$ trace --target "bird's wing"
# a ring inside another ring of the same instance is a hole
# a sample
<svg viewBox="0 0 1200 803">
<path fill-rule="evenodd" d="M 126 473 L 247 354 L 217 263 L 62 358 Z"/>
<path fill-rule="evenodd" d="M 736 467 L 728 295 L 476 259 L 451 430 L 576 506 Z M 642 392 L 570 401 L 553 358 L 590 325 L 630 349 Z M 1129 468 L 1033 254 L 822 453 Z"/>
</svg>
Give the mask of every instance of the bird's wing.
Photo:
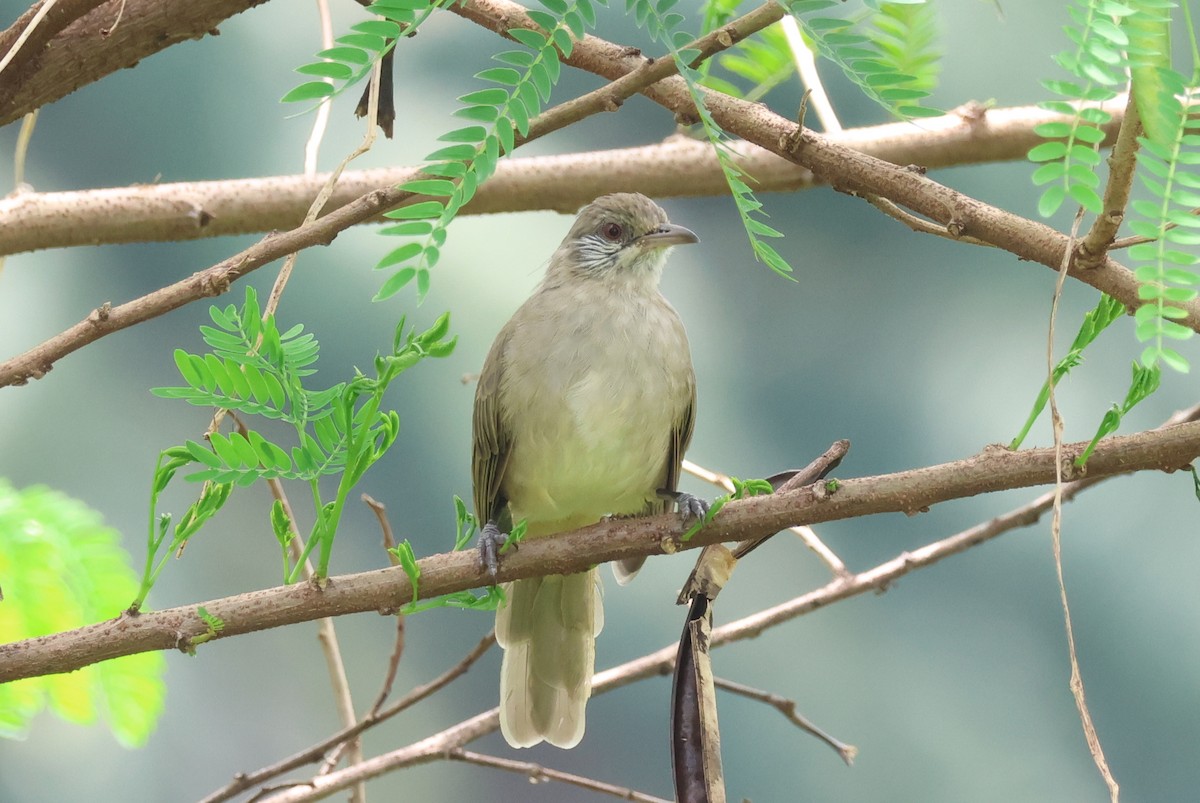
<svg viewBox="0 0 1200 803">
<path fill-rule="evenodd" d="M 503 330 L 488 353 L 477 385 L 473 416 L 473 445 L 472 472 L 475 512 L 481 526 L 490 521 L 498 523 L 508 504 L 501 491 L 501 481 L 509 453 L 511 434 L 500 414 L 499 396 L 503 370 L 502 356 L 508 340 L 508 332 Z"/>
<path fill-rule="evenodd" d="M 694 425 L 695 393 L 693 387 L 691 399 L 673 428 L 668 444 L 668 454 L 663 488 L 673 492 L 677 490 L 681 468 L 681 463 L 692 437 Z M 669 502 L 663 509 L 670 509 Z"/>
<path fill-rule="evenodd" d="M 695 396 L 693 383 L 691 399 L 672 428 L 668 442 L 668 451 L 663 482 L 656 488 L 672 492 L 677 490 L 682 460 L 692 436 L 694 420 Z M 613 564 L 614 575 L 620 585 L 628 584 L 637 573 L 646 560 L 645 556 L 620 560 Z M 660 497 L 648 502 L 643 515 L 653 515 L 670 511 L 673 503 L 670 499 Z"/>
</svg>

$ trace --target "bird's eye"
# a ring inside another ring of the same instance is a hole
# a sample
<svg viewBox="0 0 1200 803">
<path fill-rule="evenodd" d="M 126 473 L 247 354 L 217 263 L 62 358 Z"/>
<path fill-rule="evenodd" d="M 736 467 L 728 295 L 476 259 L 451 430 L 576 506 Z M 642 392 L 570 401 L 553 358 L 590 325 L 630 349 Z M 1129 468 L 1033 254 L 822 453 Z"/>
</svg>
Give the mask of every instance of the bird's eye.
<svg viewBox="0 0 1200 803">
<path fill-rule="evenodd" d="M 611 222 L 604 224 L 601 228 L 601 233 L 604 238 L 613 242 L 618 242 L 623 238 L 624 232 L 624 228 L 618 223 Z"/>
</svg>

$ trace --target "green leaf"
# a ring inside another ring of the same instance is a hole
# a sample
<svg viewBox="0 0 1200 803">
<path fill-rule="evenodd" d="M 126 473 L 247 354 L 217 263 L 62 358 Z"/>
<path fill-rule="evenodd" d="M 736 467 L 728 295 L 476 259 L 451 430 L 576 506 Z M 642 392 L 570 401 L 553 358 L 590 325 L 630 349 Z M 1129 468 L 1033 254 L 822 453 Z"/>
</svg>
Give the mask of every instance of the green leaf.
<svg viewBox="0 0 1200 803">
<path fill-rule="evenodd" d="M 371 62 L 371 55 L 357 47 L 342 46 L 340 47 L 334 47 L 320 51 L 315 54 L 317 57 L 330 59 L 337 61 L 365 65 Z"/>
<path fill-rule="evenodd" d="M 553 30 L 551 38 L 558 49 L 560 50 L 564 57 L 569 57 L 573 49 L 574 43 L 569 34 L 566 30 L 560 27 Z"/>
<path fill-rule="evenodd" d="M 481 126 L 468 126 L 463 128 L 453 130 L 438 137 L 438 140 L 448 142 L 454 142 L 477 143 L 483 141 L 487 134 L 487 129 Z"/>
<path fill-rule="evenodd" d="M 411 281 L 416 274 L 416 268 L 408 267 L 399 271 L 386 281 L 374 297 L 372 301 L 382 301 L 394 295 Z"/>
<path fill-rule="evenodd" d="M 453 194 L 455 190 L 454 182 L 444 179 L 417 179 L 402 183 L 399 188 L 411 192 L 424 195 L 447 197 Z"/>
<path fill-rule="evenodd" d="M 1040 166 L 1033 174 L 1031 178 L 1034 185 L 1038 186 L 1059 180 L 1065 175 L 1065 167 L 1063 163 L 1059 161 L 1050 161 Z"/>
<path fill-rule="evenodd" d="M 420 236 L 429 234 L 433 230 L 434 224 L 427 220 L 413 220 L 386 227 L 379 232 L 385 234 L 399 236 Z"/>
<path fill-rule="evenodd" d="M 525 68 L 534 63 L 537 57 L 533 54 L 523 50 L 513 50 L 509 51 L 505 51 L 492 55 L 493 59 L 502 63 L 510 64 L 518 67 Z M 510 82 L 499 80 L 496 81 L 508 85 L 516 85 L 520 80 L 520 74 L 515 71 L 510 71 L 515 73 L 515 79 Z M 483 77 L 482 74 L 477 74 L 477 77 Z M 486 80 L 497 80 L 488 77 Z"/>
<path fill-rule="evenodd" d="M 1091 188 L 1082 184 L 1072 184 L 1069 189 L 1069 195 L 1078 203 L 1090 212 L 1097 215 L 1103 212 L 1103 202 L 1099 195 Z"/>
<path fill-rule="evenodd" d="M 1065 199 L 1066 195 L 1065 189 L 1060 185 L 1055 185 L 1047 188 L 1043 193 L 1038 202 L 1038 211 L 1041 216 L 1048 217 L 1052 215 L 1058 210 Z"/>
<path fill-rule="evenodd" d="M 1027 157 L 1030 161 L 1037 162 L 1042 162 L 1060 159 L 1067 155 L 1067 148 L 1066 144 L 1060 141 L 1052 141 L 1039 144 L 1033 148 L 1028 152 Z"/>
<path fill-rule="evenodd" d="M 281 98 L 281 102 L 286 103 L 308 101 L 329 97 L 335 92 L 334 87 L 322 81 L 304 83 L 294 88 Z"/>
<path fill-rule="evenodd" d="M 427 155 L 425 159 L 429 161 L 448 160 L 468 160 L 474 157 L 476 151 L 474 145 L 465 143 L 448 146 L 437 150 Z"/>
<path fill-rule="evenodd" d="M 503 89 L 494 87 L 475 91 L 461 96 L 458 99 L 461 103 L 473 105 L 499 105 L 507 102 L 509 96 L 507 91 Z"/>
<path fill-rule="evenodd" d="M 377 35 L 364 33 L 352 33 L 338 37 L 335 41 L 340 44 L 348 45 L 370 51 L 378 52 L 382 51 L 386 47 L 386 43 L 383 37 Z"/>
<path fill-rule="evenodd" d="M 374 268 L 381 269 L 393 266 L 407 261 L 418 254 L 422 251 L 422 245 L 418 242 L 409 242 L 391 251 L 380 260 Z"/>
<path fill-rule="evenodd" d="M 559 26 L 559 19 L 553 15 L 537 9 L 528 9 L 526 12 L 527 16 L 545 31 L 552 31 Z"/>
<path fill-rule="evenodd" d="M 550 94 L 552 87 L 550 80 L 550 73 L 547 72 L 545 62 L 540 61 L 529 69 L 529 80 L 534 86 L 542 100 L 546 101 L 550 100 Z"/>
<path fill-rule="evenodd" d="M 353 70 L 345 64 L 334 61 L 324 61 L 322 62 L 315 62 L 298 67 L 294 70 L 298 73 L 341 80 L 346 80 L 353 76 Z"/>
<path fill-rule="evenodd" d="M 351 30 L 362 33 L 377 36 L 386 39 L 392 39 L 397 38 L 400 34 L 400 26 L 394 22 L 382 20 L 367 20 L 351 26 Z"/>
<path fill-rule="evenodd" d="M 17 490 L 0 479 L 0 572 L 5 596 L 0 614 L 0 640 L 6 643 L 75 629 L 98 621 L 114 620 L 138 594 L 139 584 L 127 554 L 120 547 L 120 535 L 83 503 L 38 485 Z M 66 721 L 89 723 L 102 714 L 117 739 L 128 748 L 144 745 L 161 713 L 164 693 L 165 658 L 156 651 L 102 662 L 73 673 L 33 678 L 0 686 L 0 734 L 11 737 L 25 736 L 33 718 L 47 707 Z"/>
<path fill-rule="evenodd" d="M 481 105 L 464 107 L 455 111 L 455 115 L 466 119 L 475 120 L 491 123 L 495 122 L 499 115 L 498 110 L 493 106 Z"/>
<path fill-rule="evenodd" d="M 384 216 L 391 219 L 398 219 L 403 220 L 436 218 L 442 213 L 443 207 L 442 203 L 438 201 L 423 201 L 394 209 L 386 212 Z"/>
<path fill-rule="evenodd" d="M 529 125 L 529 117 L 522 103 L 515 103 L 508 106 L 508 111 L 513 124 L 522 137 L 528 135 Z"/>
<path fill-rule="evenodd" d="M 1077 127 L 1074 133 L 1075 137 L 1080 141 L 1091 144 L 1099 144 L 1103 142 L 1105 138 L 1104 132 L 1097 128 L 1087 125 L 1082 125 Z"/>
<path fill-rule="evenodd" d="M 506 32 L 515 40 L 535 50 L 541 50 L 546 46 L 547 40 L 544 34 L 524 28 L 513 28 Z"/>
<path fill-rule="evenodd" d="M 1164 103 L 1163 98 L 1172 94 L 1167 87 L 1170 76 L 1170 15 L 1159 15 L 1142 11 L 1123 20 L 1136 56 L 1132 58 L 1131 74 L 1134 97 L 1146 137 L 1160 146 L 1167 147 L 1173 139 L 1178 125 L 1177 108 L 1172 108 L 1173 104 Z"/>
</svg>

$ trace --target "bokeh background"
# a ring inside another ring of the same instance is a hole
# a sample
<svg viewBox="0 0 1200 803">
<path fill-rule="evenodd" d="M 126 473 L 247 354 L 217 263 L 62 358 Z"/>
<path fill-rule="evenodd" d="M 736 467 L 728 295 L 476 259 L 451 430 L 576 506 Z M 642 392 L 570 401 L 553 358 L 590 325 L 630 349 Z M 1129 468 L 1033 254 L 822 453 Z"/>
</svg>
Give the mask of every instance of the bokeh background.
<svg viewBox="0 0 1200 803">
<path fill-rule="evenodd" d="M 663 286 L 689 328 L 701 388 L 692 460 L 734 475 L 759 476 L 806 462 L 838 437 L 854 442 L 839 476 L 865 476 L 959 459 L 1015 435 L 1044 376 L 1046 331 L 1054 274 L 1003 253 L 916 235 L 852 197 L 821 190 L 762 197 L 798 279 L 788 283 L 753 261 L 729 198 L 664 202 L 673 219 L 697 230 L 704 245 L 675 252 Z M 796 699 L 803 714 L 862 751 L 852 769 L 765 705 L 720 695 L 723 752 L 730 799 L 838 801 L 1097 801 L 1107 796 L 1086 748 L 1074 706 L 1048 526 L 1045 521 L 903 579 L 884 594 L 855 598 L 714 654 L 718 674 Z M 532 287 L 570 219 L 550 212 L 464 218 L 455 224 L 423 307 L 407 292 L 383 304 L 368 303 L 383 277 L 370 268 L 389 245 L 365 227 L 302 255 L 279 316 L 285 325 L 302 320 L 322 341 L 321 382 L 335 383 L 387 345 L 400 314 L 423 326 L 448 309 L 461 345 L 450 359 L 423 364 L 392 391 L 403 424 L 399 441 L 362 489 L 387 503 L 394 528 L 424 555 L 446 550 L 453 540 L 452 494 L 468 497 L 471 390 L 459 378 L 478 369 L 495 333 Z M 1188 476 L 1148 475 L 1108 482 L 1066 508 L 1064 561 L 1084 677 L 1100 738 L 1127 801 L 1183 801 L 1200 788 L 1200 666 L 1197 505 Z M 311 121 L 276 102 L 299 79 L 290 71 L 318 50 L 312 7 L 273 2 L 222 24 L 220 37 L 179 45 L 42 110 L 26 179 L 41 191 L 299 172 Z M 337 726 L 314 626 L 303 625 L 205 645 L 196 656 L 168 655 L 166 714 L 146 748 L 122 749 L 106 730 L 40 718 L 25 741 L 0 743 L 0 800 L 190 800 L 315 741 Z M 71 354 L 40 382 L 0 391 L 0 473 L 18 487 L 43 483 L 87 502 L 123 534 L 133 561 L 142 560 L 148 483 L 158 451 L 202 432 L 209 413 L 149 395 L 147 388 L 176 383 L 172 349 L 200 350 L 207 304 L 196 304 Z M 14 355 L 73 324 L 103 301 L 123 302 L 208 266 L 256 240 L 251 238 L 58 250 L 11 257 L 0 276 L 0 353 Z M 940 4 L 945 69 L 934 102 L 947 109 L 969 100 L 1024 105 L 1044 98 L 1037 79 L 1056 74 L 1049 55 L 1064 47 L 1065 8 L 1033 0 Z M 546 747 L 516 753 L 495 734 L 472 747 L 671 796 L 666 738 L 669 679 L 656 679 L 592 701 L 583 746 L 569 753 Z M 473 90 L 499 40 L 447 14 L 400 50 L 397 133 L 356 165 L 415 164 L 453 122 L 454 96 Z M 268 525 L 266 488 L 243 491 L 164 573 L 149 601 L 157 609 L 278 585 L 280 559 Z M 946 504 L 918 517 L 881 516 L 820 527 L 825 540 L 857 571 L 1019 505 L 1038 493 L 1032 489 Z M 683 615 L 671 602 L 693 559 L 655 559 L 629 588 L 610 587 L 597 667 L 610 667 L 676 640 Z M 602 799 L 590 793 L 460 764 L 433 763 L 372 782 L 373 800 L 580 801 Z M 826 570 L 793 539 L 781 536 L 740 566 L 717 611 L 720 624 L 826 582 Z M 1086 439 L 1108 406 L 1123 397 L 1137 346 L 1125 320 L 1092 349 L 1059 394 L 1070 440 Z M 448 690 L 366 736 L 368 753 L 390 750 L 496 704 L 499 655 L 494 651 Z M 397 693 L 434 676 L 465 653 L 491 625 L 489 615 L 446 610 L 411 617 Z M 648 144 L 673 133 L 671 116 L 641 98 L 529 146 L 521 155 Z M 337 622 L 356 700 L 364 709 L 379 688 L 394 635 L 390 618 L 361 614 Z M 1019 214 L 1036 214 L 1028 164 L 937 170 L 933 178 Z M 385 565 L 373 516 L 353 508 L 334 556 L 338 574 Z M 1161 392 L 1130 415 L 1125 431 L 1152 426 L 1195 399 L 1194 379 L 1169 375 Z M 845 125 L 880 123 L 883 115 L 827 66 L 824 71 Z M 362 137 L 347 97 L 338 102 L 321 161 L 327 170 Z M 1069 282 L 1062 307 L 1060 351 L 1097 297 L 1092 289 Z M 615 7 L 600 23 L 601 35 L 658 52 Z M 13 125 L 0 130 L 0 187 L 12 187 Z M 597 78 L 567 70 L 556 100 L 598 86 Z M 769 98 L 783 114 L 795 110 L 800 90 L 790 86 Z M 336 8 L 339 31 L 361 16 L 344 2 Z M 265 295 L 275 273 L 268 267 L 248 278 Z M 13 20 L 26 4 L 5 0 L 1 23 Z M 189 498 L 180 490 L 166 506 L 181 512 Z M 1043 423 L 1030 445 L 1050 442 Z"/>
</svg>

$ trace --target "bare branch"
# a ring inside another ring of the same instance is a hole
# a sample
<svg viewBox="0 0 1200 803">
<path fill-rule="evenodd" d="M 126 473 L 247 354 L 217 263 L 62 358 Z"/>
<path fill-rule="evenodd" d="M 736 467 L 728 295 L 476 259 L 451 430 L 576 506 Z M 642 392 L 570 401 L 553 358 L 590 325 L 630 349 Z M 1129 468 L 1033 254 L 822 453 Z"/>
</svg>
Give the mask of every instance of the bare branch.
<svg viewBox="0 0 1200 803">
<path fill-rule="evenodd" d="M 758 538 L 791 526 L 887 512 L 918 513 L 939 502 L 989 492 L 1053 482 L 1056 453 L 1050 447 L 1012 452 L 995 445 L 966 460 L 882 476 L 837 481 L 832 491 L 825 482 L 792 492 L 733 501 L 688 543 L 681 543 L 682 524 L 675 514 L 607 521 L 550 539 L 536 539 L 505 559 L 499 569 L 499 582 L 534 576 L 575 573 L 597 563 L 646 555 L 669 554 L 718 542 Z M 0 645 L 0 682 L 73 670 L 109 658 L 151 650 L 191 648 L 192 639 L 209 631 L 194 605 L 122 617 L 62 633 Z M 324 589 L 308 583 L 263 590 L 203 603 L 209 614 L 225 622 L 222 638 L 323 617 L 373 610 L 390 614 L 412 599 L 412 584 L 403 570 L 395 567 L 330 578 Z M 1200 424 L 1188 423 L 1160 430 L 1102 440 L 1087 463 L 1086 476 L 1097 477 L 1143 470 L 1175 471 L 1200 456 Z M 418 561 L 424 598 L 489 585 L 491 581 L 475 550 L 435 555 Z M 1071 462 L 1087 446 L 1080 442 L 1064 447 L 1064 475 L 1069 481 L 1086 475 Z"/>
<path fill-rule="evenodd" d="M 1054 504 L 1055 493 L 1049 492 L 1021 507 L 989 521 L 911 552 L 907 552 L 847 580 L 837 579 L 820 588 L 712 631 L 710 646 L 717 647 L 760 635 L 765 630 L 847 598 L 871 591 L 881 592 L 900 577 L 976 546 L 1015 528 L 1031 526 Z M 320 799 L 361 780 L 404 767 L 431 761 L 444 751 L 465 744 L 499 729 L 498 709 L 491 709 L 411 745 L 373 759 L 360 766 L 347 768 L 339 773 L 315 780 L 313 785 L 291 790 L 271 799 L 274 803 L 292 803 Z M 679 647 L 670 644 L 650 654 L 594 675 L 593 695 L 603 694 L 646 678 L 670 673 Z M 1062 486 L 1061 498 L 1065 501 L 1108 477 L 1093 475 Z M 1168 431 L 1185 422 L 1195 421 L 1200 413 L 1199 405 L 1175 415 L 1157 431 Z"/>
<path fill-rule="evenodd" d="M 356 737 L 367 729 L 396 715 L 438 691 L 463 674 L 495 644 L 494 632 L 489 632 L 469 653 L 455 665 L 433 680 L 415 688 L 391 706 L 377 713 L 366 716 L 352 727 L 346 728 L 328 737 L 319 743 L 272 765 L 250 773 L 239 773 L 231 783 L 203 799 L 200 803 L 221 803 L 264 782 L 304 765 L 317 762 L 327 751 Z"/>
<path fill-rule="evenodd" d="M 670 803 L 670 801 L 624 787 L 620 787 L 593 779 L 548 768 L 538 764 L 499 758 L 469 751 L 457 747 L 445 751 L 444 758 L 499 769 L 527 776 L 531 783 L 540 783 L 548 780 L 561 782 L 622 799 L 639 803 Z"/>
<path fill-rule="evenodd" d="M 820 558 L 835 576 L 846 576 L 850 574 L 841 558 L 822 541 L 813 529 L 807 526 L 795 526 L 787 529 L 800 538 L 802 542 Z M 683 470 L 698 478 L 716 485 L 729 492 L 735 491 L 730 476 L 705 468 L 685 459 L 682 464 Z"/>
<path fill-rule="evenodd" d="M 834 749 L 847 765 L 851 765 L 858 752 L 857 746 L 844 743 L 818 727 L 797 711 L 797 705 L 795 701 L 776 694 L 717 677 L 714 681 L 716 687 L 747 698 L 761 702 L 776 709 L 795 725 Z"/>
<path fill-rule="evenodd" d="M 1024 260 L 1057 270 L 1069 238 L 1052 228 L 979 201 L 904 168 L 855 151 L 805 129 L 762 106 L 705 89 L 705 104 L 716 122 L 728 133 L 766 148 L 808 169 L 837 189 L 859 195 L 878 195 L 962 234 L 1004 249 Z M 651 60 L 629 54 L 628 49 L 590 35 L 579 42 L 563 62 L 620 83 L 624 78 L 650 71 L 667 76 L 642 90 L 642 94 L 678 115 L 694 114 L 694 101 L 683 79 L 672 74 L 675 65 L 668 59 Z M 1109 257 L 1087 271 L 1073 265 L 1070 275 L 1121 301 L 1132 310 L 1140 305 L 1138 283 L 1132 272 Z M 509 0 L 469 0 L 450 9 L 502 35 L 514 27 L 537 28 L 520 5 Z M 1200 300 L 1181 305 L 1187 313 L 1179 322 L 1200 332 Z M 769 14 L 766 6 L 719 30 L 735 29 L 752 15 Z"/>
<path fill-rule="evenodd" d="M 25 193 L 0 199 L 0 216 L 14 224 L 0 229 L 0 255 L 57 247 L 151 241 L 177 241 L 287 229 L 298 225 L 329 174 L 142 185 L 51 193 Z M 572 213 L 595 197 L 611 192 L 636 191 L 655 197 L 698 197 L 728 194 L 728 187 L 709 144 L 677 135 L 660 144 L 603 151 L 505 159 L 460 214 L 483 214 L 546 209 Z M 920 128 L 902 122 L 845 130 L 829 137 L 835 142 L 898 165 L 917 164 L 930 168 L 1018 159 L 1040 140 L 1032 129 L 1042 123 L 1066 120 L 1066 116 L 1028 106 L 988 110 L 985 122 L 967 120 L 955 114 L 923 121 Z M 812 188 L 819 184 L 809 171 L 754 144 L 732 143 L 736 164 L 748 174 L 756 191 L 787 192 Z M 416 178 L 419 167 L 399 167 L 344 172 L 326 207 L 337 209 L 371 192 Z M 1114 138 L 1122 115 L 1118 109 L 1107 129 Z M 381 222 L 377 214 L 363 222 Z"/>
<path fill-rule="evenodd" d="M 5 79 L 5 85 L 18 81 L 27 64 L 37 59 L 39 53 L 52 38 L 73 22 L 103 4 L 107 0 L 40 0 L 28 9 L 6 30 L 0 33 L 0 73 Z"/>
<path fill-rule="evenodd" d="M 1108 160 L 1109 174 L 1103 199 L 1103 211 L 1095 220 L 1092 227 L 1078 245 L 1078 263 L 1080 267 L 1087 268 L 1100 262 L 1112 246 L 1119 228 L 1123 221 L 1133 183 L 1141 124 L 1134 96 L 1131 91 L 1127 97 L 1127 103 L 1121 128 Z"/>
<path fill-rule="evenodd" d="M 131 67 L 147 57 L 175 44 L 214 33 L 221 22 L 266 0 L 111 0 L 104 2 L 93 0 L 60 1 L 4 72 L 0 87 L 0 126 L 9 124 L 29 112 L 60 99 L 80 88 L 120 69 Z M 0 34 L 0 53 L 6 52 L 28 24 L 33 9 Z M 112 28 L 123 5 L 122 24 Z M 47 32 L 55 34 L 49 40 L 41 39 Z M 54 21 L 61 8 L 62 17 Z"/>
</svg>

